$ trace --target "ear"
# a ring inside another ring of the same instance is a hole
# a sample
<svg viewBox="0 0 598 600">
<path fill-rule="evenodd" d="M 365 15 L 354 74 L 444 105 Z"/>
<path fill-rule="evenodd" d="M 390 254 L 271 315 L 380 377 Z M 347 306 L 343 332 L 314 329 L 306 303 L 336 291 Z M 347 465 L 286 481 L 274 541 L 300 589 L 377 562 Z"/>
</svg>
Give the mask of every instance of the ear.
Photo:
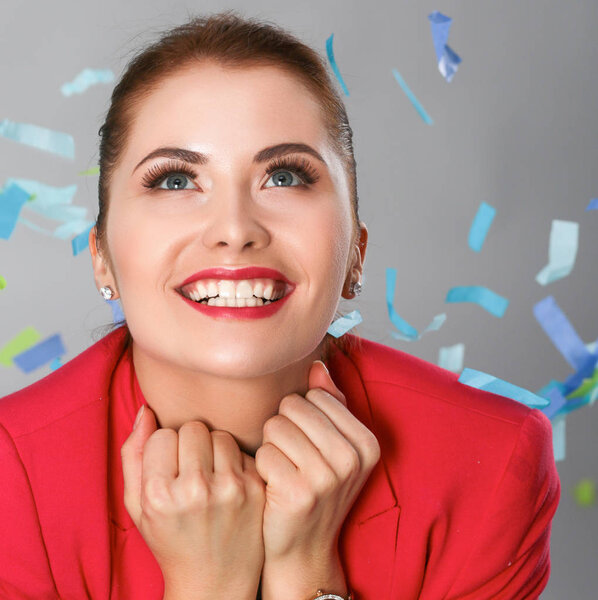
<svg viewBox="0 0 598 600">
<path fill-rule="evenodd" d="M 90 231 L 88 241 L 94 275 L 94 278 L 98 292 L 102 286 L 110 286 L 115 293 L 112 299 L 118 298 L 118 293 L 114 276 L 108 262 L 101 253 L 97 245 L 97 231 L 95 225 Z"/>
<path fill-rule="evenodd" d="M 362 280 L 363 269 L 368 239 L 368 231 L 364 221 L 359 221 L 359 235 L 353 245 L 351 251 L 347 277 L 343 286 L 342 297 L 346 299 L 351 299 L 355 297 L 355 293 L 349 291 L 352 283 Z"/>
</svg>

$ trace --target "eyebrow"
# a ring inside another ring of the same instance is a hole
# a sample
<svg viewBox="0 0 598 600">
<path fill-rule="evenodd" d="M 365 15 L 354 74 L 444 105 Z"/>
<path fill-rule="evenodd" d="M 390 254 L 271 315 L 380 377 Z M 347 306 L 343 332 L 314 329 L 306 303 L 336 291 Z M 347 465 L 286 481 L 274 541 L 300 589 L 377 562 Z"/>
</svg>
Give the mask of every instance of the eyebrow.
<svg viewBox="0 0 598 600">
<path fill-rule="evenodd" d="M 325 161 L 317 151 L 309 145 L 302 143 L 292 142 L 294 143 L 283 143 L 267 147 L 259 151 L 253 158 L 253 163 L 259 164 L 273 159 L 277 157 L 293 153 L 304 153 L 309 154 L 317 159 L 326 165 Z M 133 173 L 143 164 L 149 160 L 158 157 L 162 157 L 180 160 L 192 164 L 196 164 L 203 165 L 209 162 L 209 155 L 204 153 L 192 151 L 187 149 L 175 147 L 161 147 L 152 151 L 139 162 L 133 171 Z"/>
</svg>

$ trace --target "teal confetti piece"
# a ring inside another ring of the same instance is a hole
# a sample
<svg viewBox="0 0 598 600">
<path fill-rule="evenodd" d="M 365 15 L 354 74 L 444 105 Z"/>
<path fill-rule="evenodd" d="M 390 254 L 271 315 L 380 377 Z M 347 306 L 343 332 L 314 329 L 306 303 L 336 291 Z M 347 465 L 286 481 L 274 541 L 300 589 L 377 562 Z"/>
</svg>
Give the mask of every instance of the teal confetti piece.
<svg viewBox="0 0 598 600">
<path fill-rule="evenodd" d="M 50 366 L 49 364 L 51 370 L 53 371 L 64 365 L 63 364 L 61 360 L 61 357 L 56 357 L 51 361 Z"/>
<path fill-rule="evenodd" d="M 332 33 L 326 41 L 326 45 L 327 55 L 334 73 L 342 88 L 346 96 L 349 96 L 349 92 L 347 86 L 346 86 L 339 69 L 335 60 L 333 48 L 333 35 Z"/>
<path fill-rule="evenodd" d="M 60 334 L 55 334 L 23 352 L 13 357 L 13 363 L 21 369 L 24 373 L 28 373 L 49 362 L 53 359 L 67 353 L 61 339 Z"/>
<path fill-rule="evenodd" d="M 348 314 L 335 320 L 328 329 L 327 332 L 336 338 L 338 338 L 363 321 L 363 318 L 358 310 L 355 310 Z"/>
<path fill-rule="evenodd" d="M 463 343 L 459 343 L 452 346 L 446 347 L 441 347 L 439 350 L 438 365 L 443 368 L 453 372 L 458 373 L 463 370 L 465 345 Z"/>
<path fill-rule="evenodd" d="M 591 199 L 588 205 L 585 210 L 587 211 L 594 210 L 598 210 L 598 198 L 593 198 L 595 199 Z"/>
<path fill-rule="evenodd" d="M 5 118 L 0 124 L 0 135 L 8 139 L 37 148 L 41 150 L 53 153 L 69 159 L 74 159 L 75 151 L 74 139 L 71 135 L 32 124 L 13 122 Z"/>
<path fill-rule="evenodd" d="M 77 75 L 73 81 L 65 83 L 61 87 L 61 91 L 64 96 L 70 96 L 74 94 L 80 94 L 87 90 L 91 86 L 104 83 L 108 83 L 114 80 L 114 75 L 112 71 L 108 69 L 95 69 L 85 68 Z"/>
<path fill-rule="evenodd" d="M 0 239 L 10 239 L 19 218 L 20 211 L 31 195 L 17 185 L 13 183 L 0 193 Z"/>
<path fill-rule="evenodd" d="M 88 247 L 88 241 L 89 233 L 95 224 L 94 221 L 88 228 L 71 240 L 73 255 L 76 256 L 86 248 Z"/>
<path fill-rule="evenodd" d="M 536 281 L 542 286 L 569 275 L 573 268 L 575 263 L 578 248 L 579 226 L 577 222 L 564 221 L 560 220 L 553 220 L 551 228 L 549 247 L 549 257 L 548 264 L 536 275 Z"/>
<path fill-rule="evenodd" d="M 391 335 L 397 339 L 405 341 L 415 341 L 421 339 L 422 335 L 430 331 L 438 330 L 442 325 L 446 319 L 446 314 L 443 313 L 435 316 L 432 321 L 421 334 L 411 325 L 404 320 L 394 309 L 394 299 L 396 284 L 397 271 L 393 268 L 386 268 L 386 300 L 389 317 L 392 323 L 398 330 L 398 333 L 391 330 Z"/>
<path fill-rule="evenodd" d="M 557 416 L 552 423 L 553 445 L 553 450 L 555 462 L 563 461 L 566 457 L 566 415 Z"/>
<path fill-rule="evenodd" d="M 434 123 L 432 119 L 425 110 L 422 105 L 408 86 L 405 81 L 400 74 L 397 69 L 393 68 L 392 71 L 394 76 L 396 80 L 407 97 L 422 119 L 426 124 L 431 125 Z"/>
<path fill-rule="evenodd" d="M 506 298 L 502 297 L 491 290 L 483 286 L 459 286 L 451 288 L 447 294 L 445 302 L 452 303 L 471 302 L 479 305 L 491 314 L 497 317 L 502 317 L 507 309 L 509 302 Z"/>
<path fill-rule="evenodd" d="M 549 405 L 550 401 L 535 394 L 525 389 L 495 377 L 489 374 L 469 368 L 465 368 L 461 374 L 458 381 L 468 386 L 486 391 L 516 400 L 532 408 L 544 407 Z"/>
<path fill-rule="evenodd" d="M 468 240 L 469 247 L 474 251 L 479 252 L 483 245 L 489 229 L 496 213 L 496 209 L 490 205 L 482 201 L 472 223 L 469 233 Z"/>
</svg>

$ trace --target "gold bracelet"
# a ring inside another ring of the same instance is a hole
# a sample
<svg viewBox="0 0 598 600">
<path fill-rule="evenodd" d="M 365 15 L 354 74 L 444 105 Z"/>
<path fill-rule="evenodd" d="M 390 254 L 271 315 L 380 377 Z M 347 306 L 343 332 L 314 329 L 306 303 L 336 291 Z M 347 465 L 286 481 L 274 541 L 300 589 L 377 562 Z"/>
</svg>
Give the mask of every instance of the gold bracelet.
<svg viewBox="0 0 598 600">
<path fill-rule="evenodd" d="M 351 591 L 348 591 L 348 595 L 346 599 L 341 596 L 335 594 L 323 592 L 321 589 L 318 589 L 315 598 L 312 600 L 355 600 L 353 596 Z"/>
</svg>

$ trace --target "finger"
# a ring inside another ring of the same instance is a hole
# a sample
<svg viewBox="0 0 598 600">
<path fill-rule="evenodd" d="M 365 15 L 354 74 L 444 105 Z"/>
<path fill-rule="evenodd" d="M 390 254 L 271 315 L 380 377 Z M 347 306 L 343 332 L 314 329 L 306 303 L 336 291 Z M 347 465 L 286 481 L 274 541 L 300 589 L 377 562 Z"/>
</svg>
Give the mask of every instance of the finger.
<svg viewBox="0 0 598 600">
<path fill-rule="evenodd" d="M 124 498 L 125 506 L 134 522 L 138 525 L 141 512 L 140 504 L 143 464 L 142 460 L 145 443 L 157 428 L 155 416 L 149 405 L 145 405 L 137 427 L 132 431 L 121 447 L 121 456 L 124 484 Z"/>
<path fill-rule="evenodd" d="M 146 442 L 143 454 L 143 466 L 141 488 L 141 502 L 143 508 L 145 500 L 155 504 L 170 501 L 170 487 L 178 474 L 178 436 L 176 430 L 169 428 L 162 428 L 154 432 Z"/>
<path fill-rule="evenodd" d="M 212 443 L 210 433 L 206 425 L 200 421 L 190 421 L 185 423 L 179 428 L 178 435 L 178 472 L 180 476 L 186 476 L 192 473 L 202 472 L 203 473 L 212 473 L 213 469 L 213 456 Z"/>
<path fill-rule="evenodd" d="M 255 466 L 259 475 L 266 485 L 278 487 L 280 489 L 284 489 L 297 477 L 298 471 L 295 466 L 281 450 L 271 443 L 268 442 L 261 445 L 256 452 L 255 461 Z"/>
<path fill-rule="evenodd" d="M 317 388 L 323 389 L 333 396 L 346 407 L 347 403 L 345 396 L 336 385 L 333 381 L 327 368 L 322 361 L 318 360 L 313 362 L 310 370 L 308 384 L 308 389 Z"/>
<path fill-rule="evenodd" d="M 346 439 L 325 414 L 311 402 L 297 394 L 284 397 L 279 406 L 279 414 L 285 417 L 290 425 L 283 432 L 284 422 L 279 428 L 273 441 L 282 450 L 295 462 L 296 456 L 300 463 L 298 467 L 307 474 L 323 462 L 331 468 L 339 478 L 344 479 L 360 466 L 359 455 L 351 443 Z M 307 451 L 301 437 L 307 440 L 310 446 L 320 456 L 314 456 Z M 301 436 L 297 435 L 296 431 L 301 432 Z"/>
<path fill-rule="evenodd" d="M 229 432 L 220 430 L 215 430 L 211 432 L 211 440 L 213 449 L 214 461 L 213 473 L 222 472 L 232 472 L 241 475 L 243 471 L 243 461 L 241 451 L 233 436 Z"/>
</svg>

